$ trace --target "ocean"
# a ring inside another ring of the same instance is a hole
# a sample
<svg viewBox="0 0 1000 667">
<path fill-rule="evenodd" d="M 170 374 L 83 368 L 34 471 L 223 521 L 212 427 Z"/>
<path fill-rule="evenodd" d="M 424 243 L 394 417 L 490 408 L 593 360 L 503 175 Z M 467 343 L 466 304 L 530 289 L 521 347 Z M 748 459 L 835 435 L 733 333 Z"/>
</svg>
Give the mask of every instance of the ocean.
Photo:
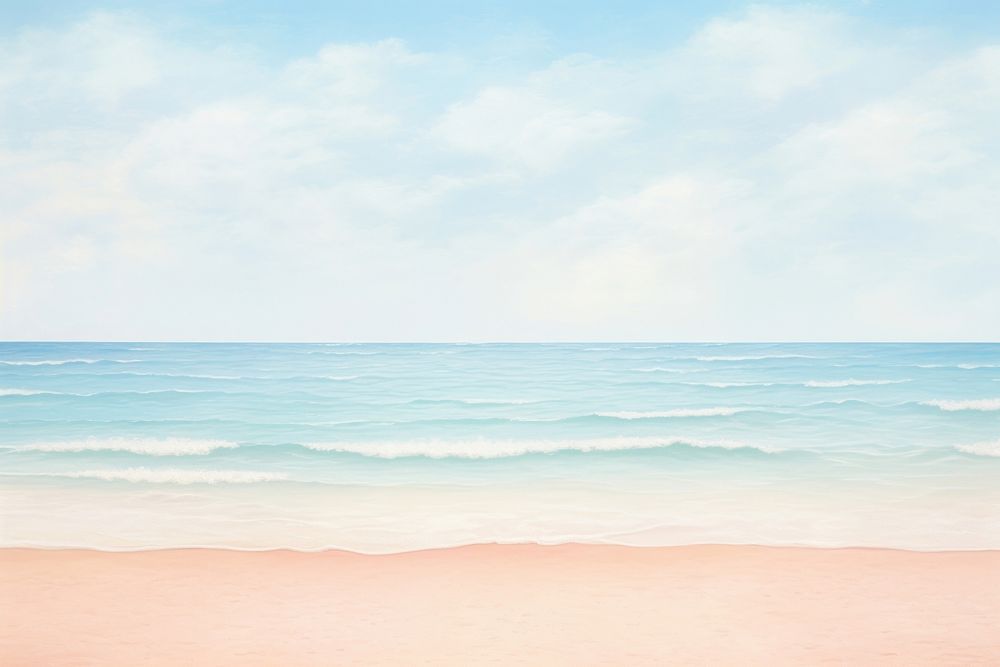
<svg viewBox="0 0 1000 667">
<path fill-rule="evenodd" d="M 1000 549 L 1000 344 L 659 344 L 653 343 L 409 344 L 0 343 L 0 546 L 130 550 L 179 547 L 315 550 L 333 548 L 380 554 L 474 543 L 610 543 L 626 545 L 731 544 L 888 547 L 923 550 Z"/>
</svg>

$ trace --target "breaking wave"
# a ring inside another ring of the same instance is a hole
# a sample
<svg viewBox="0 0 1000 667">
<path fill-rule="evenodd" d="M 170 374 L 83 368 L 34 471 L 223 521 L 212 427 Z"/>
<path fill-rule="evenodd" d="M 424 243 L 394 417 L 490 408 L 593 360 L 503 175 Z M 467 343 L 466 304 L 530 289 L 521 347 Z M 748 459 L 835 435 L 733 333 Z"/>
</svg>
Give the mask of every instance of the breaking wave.
<svg viewBox="0 0 1000 667">
<path fill-rule="evenodd" d="M 813 355 L 791 354 L 777 354 L 773 355 L 754 355 L 732 356 L 697 356 L 693 358 L 699 361 L 713 362 L 720 361 L 744 361 L 774 359 L 790 359 L 794 358 L 811 359 L 820 359 L 825 357 L 818 357 Z"/>
<path fill-rule="evenodd" d="M 989 442 L 982 442 L 965 445 L 955 445 L 955 449 L 965 453 L 982 456 L 995 457 L 1000 457 L 1000 440 Z"/>
<path fill-rule="evenodd" d="M 805 381 L 802 386 L 818 388 L 835 388 L 853 386 L 876 385 L 884 385 L 905 383 L 911 381 L 910 379 L 890 380 L 868 380 L 849 379 L 845 380 L 825 381 Z"/>
<path fill-rule="evenodd" d="M 983 411 L 996 411 L 1000 410 L 1000 398 L 993 398 L 991 399 L 951 400 L 930 400 L 921 402 L 922 405 L 933 406 L 945 411 L 962 411 L 966 410 Z"/>
<path fill-rule="evenodd" d="M 719 416 L 730 416 L 747 410 L 747 408 L 727 407 L 710 407 L 708 408 L 684 408 L 659 411 L 632 411 L 602 412 L 594 413 L 598 416 L 629 420 L 674 417 L 696 417 Z"/>
<path fill-rule="evenodd" d="M 567 440 L 492 440 L 488 439 L 458 440 L 429 439 L 400 441 L 309 443 L 304 447 L 312 450 L 355 454 L 380 458 L 392 458 L 413 457 L 436 458 L 488 459 L 513 457 L 531 454 L 550 454 L 562 452 L 602 452 L 681 447 L 727 450 L 748 449 L 773 454 L 779 450 L 732 440 L 703 440 L 679 437 L 614 437 Z"/>
<path fill-rule="evenodd" d="M 0 364 L 14 366 L 42 366 L 53 365 L 76 364 L 115 363 L 137 363 L 144 360 L 132 359 L 128 360 L 114 359 L 64 359 L 62 360 L 0 360 Z"/>
<path fill-rule="evenodd" d="M 52 394 L 53 392 L 38 390 L 11 388 L 0 388 L 0 396 L 28 396 L 44 394 Z"/>
<path fill-rule="evenodd" d="M 224 470 L 153 469 L 140 467 L 121 469 L 88 470 L 69 472 L 31 473 L 12 473 L 18 476 L 37 476 L 80 479 L 93 479 L 107 481 L 123 481 L 135 483 L 154 483 L 187 485 L 192 484 L 241 484 L 287 480 L 287 474 L 256 471 Z"/>
<path fill-rule="evenodd" d="M 17 447 L 18 451 L 61 452 L 114 451 L 159 456 L 203 455 L 218 449 L 233 448 L 237 447 L 236 443 L 223 440 L 191 439 L 187 438 L 145 438 L 113 437 L 111 438 L 90 438 L 82 440 L 73 440 L 31 443 Z"/>
</svg>

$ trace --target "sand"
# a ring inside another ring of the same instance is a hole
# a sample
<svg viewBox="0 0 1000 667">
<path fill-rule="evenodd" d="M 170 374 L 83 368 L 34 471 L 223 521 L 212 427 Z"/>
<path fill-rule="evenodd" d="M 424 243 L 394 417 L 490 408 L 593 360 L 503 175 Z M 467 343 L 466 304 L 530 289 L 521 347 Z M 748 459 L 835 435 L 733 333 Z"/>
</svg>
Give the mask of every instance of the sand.
<svg viewBox="0 0 1000 667">
<path fill-rule="evenodd" d="M 0 663 L 7 665 L 480 665 L 660 665 L 664 664 L 793 665 L 1000 665 L 1000 552 L 919 553 L 887 550 L 703 546 L 652 548 L 582 545 L 484 545 L 382 556 L 346 553 L 242 552 L 194 549 L 122 554 L 75 550 L 0 549 Z"/>
</svg>

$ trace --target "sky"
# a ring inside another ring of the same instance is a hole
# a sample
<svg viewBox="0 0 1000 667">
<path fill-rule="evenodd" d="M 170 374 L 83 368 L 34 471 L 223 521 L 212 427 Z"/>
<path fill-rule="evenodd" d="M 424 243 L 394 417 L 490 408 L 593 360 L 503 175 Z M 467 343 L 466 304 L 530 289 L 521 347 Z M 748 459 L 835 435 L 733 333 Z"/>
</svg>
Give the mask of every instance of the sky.
<svg viewBox="0 0 1000 667">
<path fill-rule="evenodd" d="M 494 2 L 104 2 L 53 0 L 0 6 L 0 340 L 511 341 L 1000 340 L 1000 11 L 1000 3 L 847 1 L 834 3 Z"/>
</svg>

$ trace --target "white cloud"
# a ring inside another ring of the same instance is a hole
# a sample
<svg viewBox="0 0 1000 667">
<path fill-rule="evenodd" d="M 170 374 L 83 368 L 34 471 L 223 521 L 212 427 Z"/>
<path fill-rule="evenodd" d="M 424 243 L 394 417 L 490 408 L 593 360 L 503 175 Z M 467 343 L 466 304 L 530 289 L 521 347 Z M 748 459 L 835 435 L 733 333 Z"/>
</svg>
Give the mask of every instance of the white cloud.
<svg viewBox="0 0 1000 667">
<path fill-rule="evenodd" d="M 999 286 L 1000 130 L 1000 47 L 976 45 L 960 52 L 937 43 L 915 58 L 893 37 L 840 14 L 815 8 L 755 8 L 709 21 L 681 44 L 623 58 L 567 55 L 533 66 L 415 50 L 397 39 L 330 45 L 286 63 L 257 62 L 239 45 L 195 46 L 136 16 L 99 14 L 67 28 L 25 31 L 0 49 L 0 322 L 5 336 L 17 338 L 514 339 L 560 338 L 992 338 L 1000 327 Z"/>
<path fill-rule="evenodd" d="M 850 22 L 841 15 L 817 7 L 781 8 L 753 6 L 743 14 L 712 19 L 664 64 L 668 77 L 685 82 L 688 95 L 733 97 L 742 93 L 767 102 L 776 102 L 796 91 L 815 88 L 820 83 L 857 65 L 868 55 L 853 39 Z"/>
<path fill-rule="evenodd" d="M 456 103 L 447 110 L 435 131 L 440 137 L 458 149 L 533 169 L 546 169 L 554 166 L 578 152 L 625 133 L 630 124 L 629 119 L 597 109 L 582 109 L 551 98 L 538 90 L 488 87 L 470 101 Z"/>
</svg>

